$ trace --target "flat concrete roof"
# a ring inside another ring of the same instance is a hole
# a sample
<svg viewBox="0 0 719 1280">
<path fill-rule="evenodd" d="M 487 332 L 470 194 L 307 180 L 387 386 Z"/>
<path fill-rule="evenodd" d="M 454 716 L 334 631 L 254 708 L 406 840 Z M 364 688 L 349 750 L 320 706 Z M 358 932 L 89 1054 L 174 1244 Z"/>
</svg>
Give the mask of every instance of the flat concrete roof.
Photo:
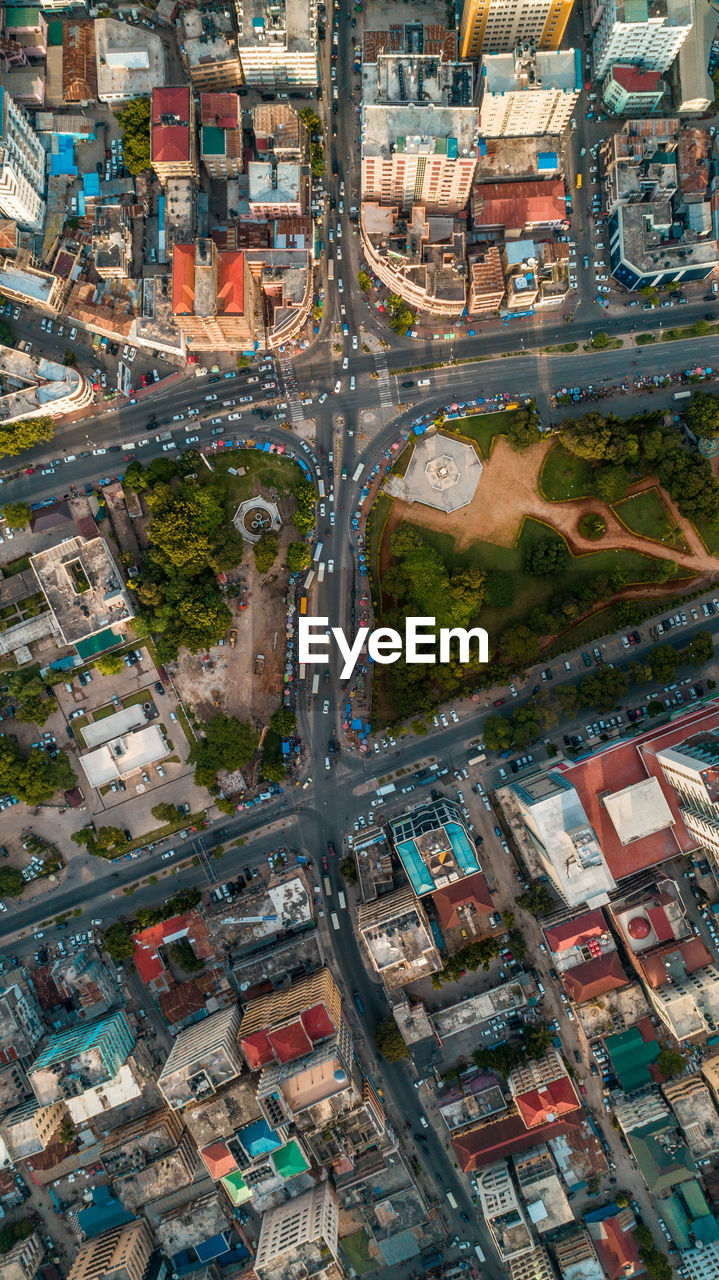
<svg viewBox="0 0 719 1280">
<path fill-rule="evenodd" d="M 674 824 L 674 818 L 657 779 L 652 776 L 605 797 L 604 804 L 622 844 L 626 845 L 635 840 L 662 830 Z"/>
<path fill-rule="evenodd" d="M 80 760 L 90 785 L 96 788 L 117 779 L 127 777 L 146 766 L 164 758 L 170 753 L 170 748 L 159 725 L 155 724 L 131 733 L 118 736 L 95 750 L 82 755 Z"/>
</svg>

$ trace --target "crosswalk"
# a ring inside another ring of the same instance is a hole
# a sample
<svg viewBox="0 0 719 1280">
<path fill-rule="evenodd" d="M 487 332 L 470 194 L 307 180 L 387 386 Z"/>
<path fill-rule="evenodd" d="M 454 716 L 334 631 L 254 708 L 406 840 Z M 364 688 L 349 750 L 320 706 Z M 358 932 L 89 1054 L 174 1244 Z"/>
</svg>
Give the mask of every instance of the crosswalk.
<svg viewBox="0 0 719 1280">
<path fill-rule="evenodd" d="M 393 404 L 392 391 L 388 367 L 386 357 L 383 351 L 374 353 L 374 359 L 377 376 L 377 382 L 381 407 L 385 409 L 393 409 Z"/>
<path fill-rule="evenodd" d="M 285 390 L 290 409 L 290 414 L 293 427 L 297 430 L 304 425 L 305 421 L 303 406 L 298 393 L 291 358 L 283 354 L 279 359 Z"/>
</svg>

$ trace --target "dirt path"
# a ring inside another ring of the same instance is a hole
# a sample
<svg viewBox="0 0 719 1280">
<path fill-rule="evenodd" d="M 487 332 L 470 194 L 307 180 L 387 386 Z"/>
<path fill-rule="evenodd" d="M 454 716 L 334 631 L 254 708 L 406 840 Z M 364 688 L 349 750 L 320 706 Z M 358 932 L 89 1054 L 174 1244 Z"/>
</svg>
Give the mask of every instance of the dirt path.
<svg viewBox="0 0 719 1280">
<path fill-rule="evenodd" d="M 546 523 L 564 536 L 574 556 L 615 549 L 632 550 L 659 558 L 670 559 L 693 575 L 719 572 L 719 558 L 707 552 L 692 525 L 680 515 L 675 505 L 662 489 L 662 498 L 684 537 L 688 550 L 682 551 L 628 531 L 605 504 L 596 498 L 563 502 L 549 502 L 538 493 L 537 481 L 545 457 L 554 442 L 550 440 L 534 445 L 519 457 L 502 437 L 495 440 L 490 460 L 484 464 L 484 471 L 471 504 L 450 514 L 422 505 L 395 501 L 387 527 L 388 534 L 403 520 L 453 535 L 457 552 L 465 551 L 474 541 L 486 541 L 500 546 L 513 547 L 519 535 L 523 519 L 527 516 Z M 579 519 L 587 513 L 596 513 L 604 519 L 607 531 L 599 541 L 593 541 L 580 535 Z M 384 536 L 382 552 L 382 571 L 387 567 L 389 538 Z M 643 481 L 629 492 L 639 492 L 648 482 Z"/>
</svg>

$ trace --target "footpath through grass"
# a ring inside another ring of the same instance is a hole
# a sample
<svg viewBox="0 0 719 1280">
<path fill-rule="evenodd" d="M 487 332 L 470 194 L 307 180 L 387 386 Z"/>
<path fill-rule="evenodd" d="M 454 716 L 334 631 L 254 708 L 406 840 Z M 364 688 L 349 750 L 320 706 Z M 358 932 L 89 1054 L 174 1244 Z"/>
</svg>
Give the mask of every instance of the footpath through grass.
<svg viewBox="0 0 719 1280">
<path fill-rule="evenodd" d="M 686 550 L 686 544 L 679 529 L 674 523 L 657 489 L 653 487 L 614 504 L 611 508 L 626 527 L 639 535 L 679 550 Z"/>
<path fill-rule="evenodd" d="M 506 434 L 511 418 L 512 410 L 480 414 L 454 420 L 446 421 L 442 428 L 443 432 L 461 435 L 477 444 L 481 455 L 484 460 L 489 459 L 493 442 L 496 437 Z"/>
<path fill-rule="evenodd" d="M 550 502 L 561 502 L 591 496 L 592 462 L 575 455 L 558 443 L 555 444 L 547 455 L 538 479 L 538 491 Z"/>
</svg>

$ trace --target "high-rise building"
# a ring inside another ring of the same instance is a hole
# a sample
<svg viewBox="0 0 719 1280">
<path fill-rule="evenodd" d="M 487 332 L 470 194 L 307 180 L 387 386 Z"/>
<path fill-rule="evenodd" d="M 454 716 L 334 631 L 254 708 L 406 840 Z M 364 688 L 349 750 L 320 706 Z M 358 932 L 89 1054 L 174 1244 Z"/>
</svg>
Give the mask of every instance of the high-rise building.
<svg viewBox="0 0 719 1280">
<path fill-rule="evenodd" d="M 510 52 L 520 43 L 530 43 L 541 49 L 559 49 L 574 0 L 465 0 L 461 22 L 460 45 L 461 57 L 477 58 L 483 53 Z"/>
<path fill-rule="evenodd" d="M 83 1244 L 68 1276 L 68 1280 L 143 1280 L 154 1247 L 150 1228 L 144 1218 L 125 1225 L 113 1228 L 87 1241 Z"/>
<path fill-rule="evenodd" d="M 194 95 L 188 86 L 153 88 L 151 118 L 151 163 L 163 186 L 169 177 L 198 177 L 195 119 L 195 104 Z"/>
<path fill-rule="evenodd" d="M 694 17 L 693 0 L 648 0 L 607 0 L 595 32 L 593 43 L 593 65 L 595 79 L 602 79 L 614 62 L 641 66 L 644 71 L 667 71 L 692 30 Z"/>
<path fill-rule="evenodd" d="M 0 86 L 0 212 L 4 217 L 16 220 L 22 227 L 32 231 L 39 231 L 43 227 L 45 215 L 45 152 L 25 113 L 15 102 L 4 88 Z"/>
<path fill-rule="evenodd" d="M 581 87 L 574 50 L 540 53 L 518 49 L 514 53 L 486 54 L 483 60 L 483 94 L 480 112 L 480 133 L 485 138 L 542 136 L 548 134 L 561 135 L 568 127 Z"/>
<path fill-rule="evenodd" d="M 271 6 L 263 0 L 236 0 L 237 40 L 242 70 L 246 84 L 275 86 L 290 85 L 314 86 L 318 84 L 317 37 L 317 13 L 315 0 L 274 0 Z"/>
<path fill-rule="evenodd" d="M 531 850 L 539 860 L 557 892 L 571 908 L 586 903 L 592 908 L 608 902 L 610 890 L 615 889 L 615 882 L 606 862 L 596 834 L 588 819 L 577 790 L 565 776 L 556 772 L 540 777 L 530 778 L 511 786 L 512 799 L 517 803 L 517 816 L 524 824 L 525 836 Z"/>
<path fill-rule="evenodd" d="M 685 741 L 657 751 L 657 761 L 667 782 L 672 785 L 680 797 L 683 824 L 709 854 L 715 866 L 719 868 L 719 732 L 713 730 L 688 737 Z"/>
<path fill-rule="evenodd" d="M 469 63 L 449 63 L 435 56 L 379 55 L 376 63 L 364 63 L 362 126 L 362 199 L 408 211 L 414 205 L 421 205 L 427 213 L 458 213 L 468 201 L 476 165 L 478 138 L 478 114 L 475 102 L 475 68 Z"/>
<path fill-rule="evenodd" d="M 24 1239 L 17 1241 L 8 1252 L 0 1258 L 0 1280 L 33 1280 L 41 1265 L 44 1253 L 43 1245 L 37 1232 L 33 1231 L 31 1235 Z"/>
<path fill-rule="evenodd" d="M 338 1199 L 329 1182 L 325 1181 L 302 1194 L 276 1206 L 263 1215 L 254 1268 L 259 1280 L 281 1274 L 281 1261 L 291 1255 L 294 1268 L 300 1269 L 300 1264 L 304 1264 L 304 1274 L 316 1276 L 337 1260 L 338 1223 Z"/>
<path fill-rule="evenodd" d="M 181 1031 L 157 1081 L 158 1087 L 169 1106 L 174 1109 L 181 1108 L 191 1102 L 201 1101 L 238 1076 L 243 1068 L 237 1045 L 237 1034 L 240 1023 L 239 1011 L 235 1005 L 228 1009 L 220 1011 Z"/>
</svg>

